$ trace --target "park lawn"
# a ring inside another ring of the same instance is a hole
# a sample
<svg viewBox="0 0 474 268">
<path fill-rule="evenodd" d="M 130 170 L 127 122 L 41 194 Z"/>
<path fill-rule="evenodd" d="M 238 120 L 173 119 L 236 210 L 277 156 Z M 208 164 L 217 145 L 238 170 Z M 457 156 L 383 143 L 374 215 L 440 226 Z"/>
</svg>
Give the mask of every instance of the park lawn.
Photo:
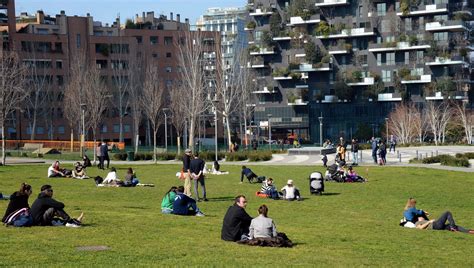
<svg viewBox="0 0 474 268">
<path fill-rule="evenodd" d="M 435 217 L 448 209 L 453 212 L 457 225 L 474 228 L 474 205 L 472 201 L 473 174 L 416 168 L 371 167 L 367 172 L 366 166 L 358 168 L 360 175 L 369 177 L 369 182 L 364 184 L 348 184 L 326 183 L 326 196 L 309 196 L 308 175 L 315 170 L 323 171 L 321 167 L 279 166 L 250 166 L 257 174 L 274 177 L 277 187 L 283 187 L 287 179 L 292 178 L 306 199 L 301 202 L 291 202 L 262 199 L 254 196 L 260 185 L 247 183 L 239 184 L 239 167 L 223 165 L 222 169 L 230 171 L 231 175 L 209 176 L 206 181 L 209 201 L 198 204 L 207 217 L 186 217 L 160 214 L 160 206 L 163 195 L 172 185 L 177 185 L 181 182 L 174 176 L 181 166 L 175 165 L 152 165 L 134 166 L 138 176 L 143 183 L 154 183 L 157 187 L 117 188 L 97 188 L 92 180 L 46 179 L 47 165 L 0 167 L 0 191 L 9 194 L 16 191 L 22 181 L 32 184 L 34 192 L 30 200 L 31 205 L 42 184 L 51 184 L 54 188 L 54 197 L 66 204 L 66 212 L 76 217 L 81 211 L 85 212 L 85 225 L 81 228 L 50 227 L 14 228 L 1 227 L 0 238 L 0 266 L 24 265 L 59 266 L 121 266 L 125 265 L 168 266 L 286 266 L 290 265 L 315 266 L 447 266 L 474 266 L 474 258 L 471 251 L 474 247 L 474 235 L 441 231 L 418 230 L 403 228 L 398 226 L 407 197 L 417 197 L 418 207 L 427 210 Z M 249 201 L 247 212 L 255 217 L 258 206 L 264 203 L 269 206 L 269 215 L 276 223 L 278 231 L 286 233 L 295 244 L 294 248 L 260 248 L 240 245 L 219 239 L 223 216 L 237 194 L 245 194 Z M 109 251 L 77 251 L 76 246 L 109 246 Z M 88 174 L 105 176 L 105 172 L 92 167 Z M 2 216 L 8 201 L 0 201 Z M 126 166 L 119 166 L 119 174 L 123 178 Z"/>
</svg>

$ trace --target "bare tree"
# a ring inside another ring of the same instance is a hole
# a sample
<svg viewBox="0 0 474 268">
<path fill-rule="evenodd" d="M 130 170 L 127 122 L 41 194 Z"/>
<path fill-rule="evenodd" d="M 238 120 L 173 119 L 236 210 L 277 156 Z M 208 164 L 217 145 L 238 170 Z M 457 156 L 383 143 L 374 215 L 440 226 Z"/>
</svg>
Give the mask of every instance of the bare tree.
<svg viewBox="0 0 474 268">
<path fill-rule="evenodd" d="M 186 104 L 179 107 L 185 111 L 189 130 L 189 147 L 194 150 L 194 138 L 197 120 L 204 112 L 208 110 L 210 106 L 208 90 L 208 84 L 213 82 L 205 75 L 212 76 L 212 72 L 215 67 L 206 64 L 206 60 L 203 57 L 204 53 L 209 53 L 209 44 L 207 44 L 202 32 L 192 32 L 186 31 L 177 43 L 178 57 L 178 64 L 182 70 L 179 78 L 183 85 L 181 88 L 182 98 L 186 99 Z"/>
<path fill-rule="evenodd" d="M 429 102 L 426 106 L 426 117 L 429 127 L 434 138 L 435 145 L 438 145 L 440 143 L 444 143 L 445 139 L 447 126 L 450 121 L 452 117 L 452 110 L 449 103 L 443 102 L 439 104 L 433 102 Z"/>
<path fill-rule="evenodd" d="M 458 102 L 454 104 L 454 109 L 457 113 L 456 117 L 457 121 L 463 128 L 465 133 L 466 139 L 467 144 L 472 144 L 473 140 L 473 138 L 474 132 L 473 134 L 474 126 L 474 113 L 472 110 L 468 110 L 466 107 L 466 103 L 464 102 Z"/>
<path fill-rule="evenodd" d="M 390 129 L 389 132 L 394 134 L 397 138 L 400 143 L 403 144 L 409 143 L 414 132 L 412 125 L 413 116 L 412 109 L 409 105 L 403 103 L 396 106 L 394 110 L 390 113 L 388 117 L 389 119 L 388 124 Z"/>
<path fill-rule="evenodd" d="M 160 85 L 160 81 L 157 79 L 159 75 L 158 67 L 148 64 L 146 70 L 144 84 L 143 88 L 143 92 L 141 96 L 141 102 L 143 109 L 143 113 L 148 120 L 151 124 L 152 129 L 153 133 L 153 152 L 155 164 L 157 162 L 156 145 L 156 138 L 158 130 L 162 120 L 162 110 L 164 106 L 164 89 L 163 85 Z"/>
<path fill-rule="evenodd" d="M 181 153 L 181 139 L 184 131 L 186 119 L 187 114 L 185 110 L 180 107 L 187 106 L 188 100 L 181 95 L 186 91 L 182 89 L 182 83 L 173 83 L 170 89 L 170 105 L 169 107 L 172 113 L 171 119 L 172 123 L 176 130 L 177 146 L 178 150 L 177 154 L 180 155 Z"/>
<path fill-rule="evenodd" d="M 0 123 L 2 139 L 2 165 L 5 165 L 5 127 L 7 118 L 11 113 L 17 109 L 24 99 L 26 91 L 25 87 L 27 70 L 24 64 L 21 63 L 17 54 L 9 51 L 3 51 L 0 47 Z"/>
<path fill-rule="evenodd" d="M 411 124 L 414 130 L 414 132 L 417 136 L 418 141 L 423 144 L 423 142 L 427 136 L 428 130 L 428 126 L 426 118 L 426 114 L 423 112 L 419 111 L 415 108 L 416 109 L 412 112 L 413 116 L 412 120 L 412 124 Z"/>
<path fill-rule="evenodd" d="M 127 68 L 128 72 L 129 86 L 128 93 L 129 97 L 128 102 L 132 120 L 132 139 L 135 153 L 139 152 L 138 151 L 138 147 L 139 131 L 140 123 L 142 119 L 142 107 L 140 102 L 143 91 L 143 78 L 144 76 L 142 60 L 141 58 L 130 57 Z"/>
<path fill-rule="evenodd" d="M 240 59 L 241 63 L 243 63 L 245 68 L 241 68 L 237 81 L 237 84 L 240 88 L 241 96 L 240 111 L 241 115 L 244 120 L 244 126 L 246 146 L 248 146 L 247 131 L 248 123 L 252 118 L 253 112 L 255 108 L 254 103 L 255 105 L 255 97 L 252 93 L 255 89 L 256 85 L 255 81 L 255 75 L 252 68 L 248 68 L 246 62 L 248 62 L 248 58 L 247 54 L 242 54 Z"/>
</svg>

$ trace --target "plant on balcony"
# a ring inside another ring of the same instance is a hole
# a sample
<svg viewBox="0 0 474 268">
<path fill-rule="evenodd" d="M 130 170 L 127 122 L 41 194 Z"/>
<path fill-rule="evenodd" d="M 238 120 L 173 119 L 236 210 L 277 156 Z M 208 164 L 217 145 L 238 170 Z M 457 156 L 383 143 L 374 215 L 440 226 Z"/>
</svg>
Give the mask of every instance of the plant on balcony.
<svg viewBox="0 0 474 268">
<path fill-rule="evenodd" d="M 400 10 L 404 16 L 408 15 L 410 11 L 410 0 L 401 0 L 400 3 Z"/>
<path fill-rule="evenodd" d="M 271 33 L 267 30 L 266 30 L 262 32 L 262 39 L 261 39 L 264 46 L 268 48 L 273 49 L 273 48 L 275 44 L 272 37 Z"/>
<path fill-rule="evenodd" d="M 251 52 L 259 52 L 260 50 L 260 48 L 256 45 L 252 45 L 248 47 L 248 51 Z"/>
<path fill-rule="evenodd" d="M 345 82 L 341 81 L 336 81 L 334 85 L 334 92 L 336 96 L 340 99 L 347 100 L 352 100 L 354 95 L 354 89 L 346 84 Z"/>
<path fill-rule="evenodd" d="M 362 81 L 363 77 L 362 71 L 358 70 L 353 70 L 355 71 L 352 71 L 350 79 L 351 81 L 358 82 Z"/>
<path fill-rule="evenodd" d="M 363 93 L 364 97 L 374 99 L 378 97 L 378 94 L 382 93 L 384 91 L 385 87 L 384 83 L 379 75 L 375 73 L 371 73 L 371 76 L 374 77 L 374 84 L 367 87 L 367 88 Z"/>
<path fill-rule="evenodd" d="M 290 70 L 294 70 L 299 69 L 299 66 L 300 64 L 296 62 L 290 62 L 288 67 Z"/>
<path fill-rule="evenodd" d="M 409 38 L 409 43 L 412 47 L 413 46 L 418 44 L 418 40 L 416 36 L 415 35 L 411 35 Z"/>
<path fill-rule="evenodd" d="M 445 96 L 449 95 L 453 92 L 456 91 L 456 84 L 453 80 L 452 78 L 445 76 L 444 77 L 438 78 L 436 82 L 436 91 L 441 92 L 442 92 L 442 95 Z"/>
<path fill-rule="evenodd" d="M 298 97 L 295 92 L 290 90 L 291 91 L 288 91 L 286 95 L 288 103 L 295 103 L 296 99 L 298 99 Z"/>
<path fill-rule="evenodd" d="M 385 42 L 383 43 L 383 47 L 390 48 L 395 47 L 397 46 L 397 42 L 395 41 L 391 41 L 389 42 Z"/>
<path fill-rule="evenodd" d="M 289 68 L 281 67 L 283 68 L 277 68 L 273 71 L 272 75 L 275 77 L 286 77 L 291 74 L 290 73 Z"/>
<path fill-rule="evenodd" d="M 348 43 L 345 43 L 344 45 L 344 49 L 347 51 L 351 51 L 352 49 L 352 44 Z"/>
<path fill-rule="evenodd" d="M 295 72 L 291 72 L 290 75 L 293 80 L 300 80 L 302 78 L 302 74 L 300 73 Z"/>
<path fill-rule="evenodd" d="M 251 21 L 247 23 L 246 28 L 251 29 L 255 29 L 256 25 L 255 21 Z"/>
<path fill-rule="evenodd" d="M 468 51 L 467 48 L 463 47 L 459 49 L 459 55 L 463 57 L 464 58 L 468 55 Z"/>
<path fill-rule="evenodd" d="M 321 63 L 324 64 L 330 63 L 331 59 L 331 55 L 329 54 L 325 54 L 321 59 Z"/>
<path fill-rule="evenodd" d="M 428 83 L 423 86 L 423 92 L 424 96 L 433 96 L 437 90 L 436 87 L 437 87 L 435 82 L 430 82 L 432 83 Z"/>
<path fill-rule="evenodd" d="M 314 13 L 315 15 L 316 8 L 315 10 L 314 2 L 306 0 L 292 0 L 288 9 L 291 17 L 300 17 L 304 20 L 308 20 Z"/>
<path fill-rule="evenodd" d="M 407 80 L 406 78 L 410 76 L 410 70 L 408 68 L 404 67 L 400 69 L 399 68 L 398 75 L 402 80 Z"/>
<path fill-rule="evenodd" d="M 331 28 L 326 21 L 321 21 L 318 25 L 314 30 L 314 34 L 318 36 L 321 36 L 328 37 L 330 33 Z"/>
<path fill-rule="evenodd" d="M 406 34 L 401 34 L 398 39 L 400 42 L 406 42 L 408 37 L 407 36 Z"/>
<path fill-rule="evenodd" d="M 269 21 L 270 27 L 270 31 L 273 37 L 279 36 L 282 29 L 282 24 L 281 26 L 282 20 L 282 19 L 279 13 L 273 13 L 270 17 Z"/>
<path fill-rule="evenodd" d="M 322 57 L 322 53 L 318 45 L 317 47 L 313 42 L 309 42 L 304 45 L 305 55 L 306 61 L 311 64 L 315 64 L 321 61 Z"/>
</svg>

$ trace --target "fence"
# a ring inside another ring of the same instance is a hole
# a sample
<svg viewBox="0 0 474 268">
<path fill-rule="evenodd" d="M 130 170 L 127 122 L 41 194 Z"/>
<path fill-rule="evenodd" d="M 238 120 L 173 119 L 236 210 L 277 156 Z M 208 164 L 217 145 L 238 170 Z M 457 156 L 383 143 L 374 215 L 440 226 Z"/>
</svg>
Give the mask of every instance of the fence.
<svg viewBox="0 0 474 268">
<path fill-rule="evenodd" d="M 81 145 L 81 141 L 73 141 L 71 145 L 71 141 L 62 141 L 40 140 L 6 140 L 5 143 L 6 149 L 16 149 L 21 148 L 25 146 L 25 144 L 42 144 L 42 148 L 52 148 L 57 149 L 61 151 L 70 151 L 72 146 L 73 151 L 80 151 Z M 121 150 L 125 149 L 125 144 L 122 142 L 108 142 L 107 144 L 110 146 L 115 147 Z M 85 148 L 89 149 L 93 149 L 95 146 L 93 141 L 85 141 Z"/>
</svg>

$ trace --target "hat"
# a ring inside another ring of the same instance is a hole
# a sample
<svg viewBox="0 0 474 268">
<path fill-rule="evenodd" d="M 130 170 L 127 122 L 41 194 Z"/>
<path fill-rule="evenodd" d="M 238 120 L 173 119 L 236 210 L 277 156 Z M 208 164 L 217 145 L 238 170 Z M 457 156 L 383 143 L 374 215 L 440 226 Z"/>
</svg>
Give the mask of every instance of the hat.
<svg viewBox="0 0 474 268">
<path fill-rule="evenodd" d="M 191 149 L 186 149 L 185 152 L 185 154 L 189 154 L 192 153 Z"/>
<path fill-rule="evenodd" d="M 292 181 L 291 179 L 287 181 L 288 186 L 289 185 L 293 185 L 293 179 Z"/>
</svg>

